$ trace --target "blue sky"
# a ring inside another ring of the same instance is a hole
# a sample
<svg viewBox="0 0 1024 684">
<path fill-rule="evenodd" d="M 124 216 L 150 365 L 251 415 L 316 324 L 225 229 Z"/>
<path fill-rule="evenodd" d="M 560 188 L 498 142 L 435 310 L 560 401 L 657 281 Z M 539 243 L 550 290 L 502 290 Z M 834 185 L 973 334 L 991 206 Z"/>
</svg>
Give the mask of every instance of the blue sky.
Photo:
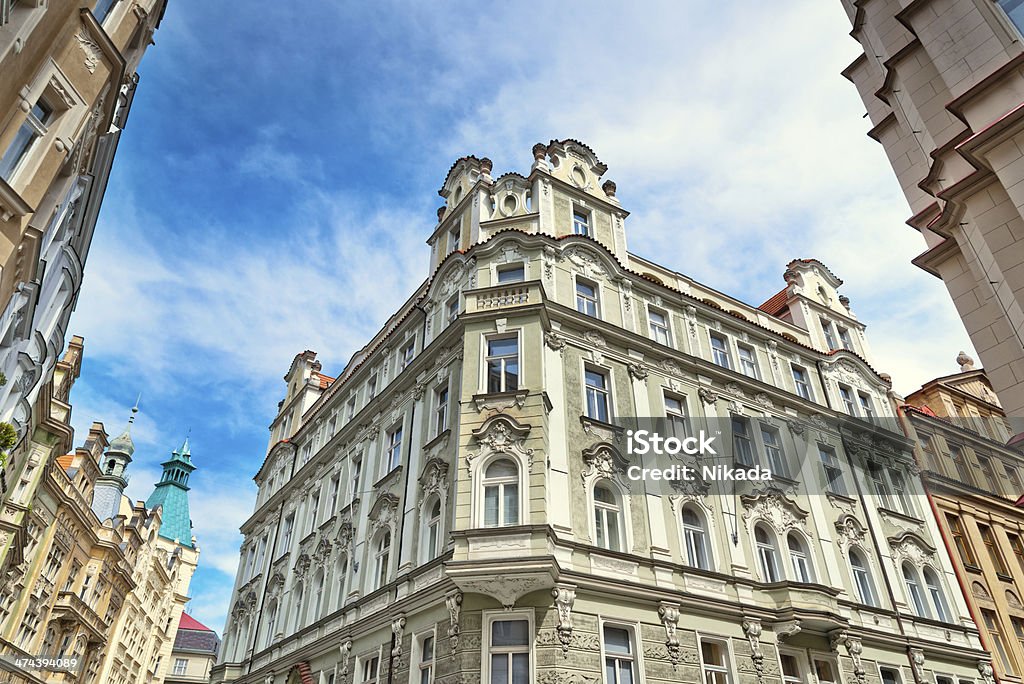
<svg viewBox="0 0 1024 684">
<path fill-rule="evenodd" d="M 866 322 L 877 365 L 904 393 L 937 375 L 953 372 L 956 352 L 971 349 L 941 282 L 909 265 L 924 243 L 904 222 L 909 212 L 880 147 L 865 136 L 864 109 L 852 85 L 838 74 L 859 52 L 838 0 L 758 4 L 737 0 L 713 3 L 644 2 L 623 11 L 621 3 L 537 3 L 468 10 L 461 4 L 310 2 L 301 6 L 256 0 L 238 3 L 173 0 L 141 68 L 141 85 L 120 147 L 71 330 L 86 337 L 84 371 L 72 394 L 78 442 L 92 419 L 119 433 L 137 393 L 143 393 L 129 495 L 145 499 L 164 459 L 191 427 L 193 462 L 192 514 L 202 555 L 192 586 L 192 615 L 221 631 L 238 556 L 238 527 L 251 511 L 256 493 L 251 479 L 266 452 L 269 423 L 284 389 L 281 378 L 295 353 L 313 348 L 333 375 L 426 275 L 429 254 L 424 242 L 436 221 L 437 190 L 454 158 L 470 153 L 494 159 L 496 172 L 529 172 L 532 143 L 571 136 L 589 143 L 606 164 L 629 217 L 629 248 L 756 305 L 778 290 L 790 258 L 815 256 L 843 278 L 855 312 Z"/>
</svg>

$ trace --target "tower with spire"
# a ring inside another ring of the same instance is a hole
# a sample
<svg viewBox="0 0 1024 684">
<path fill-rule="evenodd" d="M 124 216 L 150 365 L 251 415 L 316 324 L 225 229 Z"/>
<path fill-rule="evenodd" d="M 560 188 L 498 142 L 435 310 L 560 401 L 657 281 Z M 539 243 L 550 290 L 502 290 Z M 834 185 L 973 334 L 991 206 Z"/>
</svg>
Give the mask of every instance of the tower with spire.
<svg viewBox="0 0 1024 684">
<path fill-rule="evenodd" d="M 93 510 L 101 521 L 109 519 L 118 515 L 123 494 L 128 481 L 127 468 L 131 462 L 135 447 L 131 435 L 131 428 L 139 409 L 136 401 L 124 431 L 111 441 L 100 463 L 101 474 L 96 480 L 92 505 Z"/>
<path fill-rule="evenodd" d="M 181 447 L 173 451 L 171 457 L 161 464 L 163 468 L 163 474 L 154 491 L 146 501 L 146 507 L 153 511 L 158 505 L 162 507 L 161 525 L 159 532 L 160 536 L 190 547 L 192 546 L 192 536 L 188 497 L 188 480 L 195 467 L 191 462 L 189 440 L 187 436 Z"/>
</svg>

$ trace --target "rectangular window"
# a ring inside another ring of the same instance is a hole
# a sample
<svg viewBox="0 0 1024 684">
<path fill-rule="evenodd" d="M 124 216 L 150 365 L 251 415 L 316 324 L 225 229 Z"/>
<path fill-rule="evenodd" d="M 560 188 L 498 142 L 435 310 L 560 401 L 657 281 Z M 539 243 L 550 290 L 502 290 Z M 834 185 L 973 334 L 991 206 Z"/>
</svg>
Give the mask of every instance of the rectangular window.
<svg viewBox="0 0 1024 684">
<path fill-rule="evenodd" d="M 1024 545 L 1022 545 L 1021 538 L 1017 535 L 1008 533 L 1007 536 L 1012 550 L 1016 558 L 1019 568 L 1024 572 Z"/>
<path fill-rule="evenodd" d="M 829 350 L 834 350 L 838 348 L 832 325 L 827 319 L 821 318 L 820 321 L 824 334 L 825 340 Z"/>
<path fill-rule="evenodd" d="M 371 400 L 376 394 L 377 390 L 377 374 L 375 373 L 370 376 L 368 381 L 367 388 L 367 401 Z"/>
<path fill-rule="evenodd" d="M 837 326 L 839 336 L 842 347 L 847 350 L 853 351 L 853 347 L 852 342 L 850 335 L 849 330 L 845 328 Z"/>
<path fill-rule="evenodd" d="M 1003 667 L 1004 672 L 1011 675 L 1015 674 L 1009 656 L 1009 648 L 1001 632 L 998 621 L 998 617 L 994 611 L 982 608 L 981 611 L 986 630 L 989 633 L 990 641 L 995 644 L 999 659 Z"/>
<path fill-rule="evenodd" d="M 972 549 L 968 541 L 960 519 L 952 514 L 946 514 L 946 521 L 961 560 L 966 566 L 977 567 L 977 562 Z"/>
<path fill-rule="evenodd" d="M 637 681 L 634 649 L 631 631 L 626 628 L 609 625 L 605 625 L 602 630 L 603 638 L 605 669 L 605 684 L 632 684 Z"/>
<path fill-rule="evenodd" d="M 790 653 L 780 652 L 779 656 L 782 673 L 782 680 L 784 684 L 804 684 L 805 680 L 799 657 Z"/>
<path fill-rule="evenodd" d="M 881 667 L 880 670 L 880 675 L 882 684 L 901 684 L 901 678 L 898 670 L 893 668 Z"/>
<path fill-rule="evenodd" d="M 433 680 L 434 654 L 434 635 L 426 635 L 422 640 L 419 651 L 419 669 L 418 684 L 432 684 Z"/>
<path fill-rule="evenodd" d="M 650 333 L 651 338 L 656 342 L 667 346 L 670 345 L 670 331 L 667 313 L 653 309 L 648 309 Z"/>
<path fill-rule="evenodd" d="M 989 457 L 978 454 L 977 458 L 981 475 L 981 485 L 996 495 L 1000 493 L 992 462 Z"/>
<path fill-rule="evenodd" d="M 403 370 L 411 364 L 415 356 L 415 340 L 411 340 L 401 351 L 400 366 L 400 371 Z"/>
<path fill-rule="evenodd" d="M 599 317 L 600 311 L 598 291 L 596 284 L 581 279 L 577 279 L 576 284 L 576 307 L 578 311 L 586 315 L 594 317 Z"/>
<path fill-rule="evenodd" d="M 731 420 L 731 425 L 733 433 L 733 437 L 734 459 L 736 463 L 749 467 L 755 464 L 753 444 L 750 433 L 748 419 L 740 417 L 733 416 Z"/>
<path fill-rule="evenodd" d="M 586 236 L 590 236 L 589 215 L 583 211 L 578 209 L 574 209 L 573 216 L 573 230 L 574 234 Z"/>
<path fill-rule="evenodd" d="M 387 472 L 393 470 L 401 464 L 402 425 L 399 425 L 387 433 Z"/>
<path fill-rule="evenodd" d="M 779 431 L 775 429 L 762 425 L 761 428 L 761 434 L 764 445 L 767 458 L 768 466 L 773 475 L 778 475 L 782 477 L 789 477 L 788 467 L 783 449 Z"/>
<path fill-rule="evenodd" d="M 52 119 L 54 111 L 41 97 L 27 114 L 26 119 L 19 128 L 14 138 L 0 159 L 0 177 L 8 182 L 22 161 L 26 157 L 36 141 L 46 134 L 48 124 Z"/>
<path fill-rule="evenodd" d="M 352 471 L 351 488 L 352 486 L 351 497 L 353 500 L 359 497 L 361 490 L 361 480 L 362 462 L 361 458 L 353 458 Z"/>
<path fill-rule="evenodd" d="M 671 435 L 681 439 L 689 435 L 690 433 L 686 411 L 686 407 L 685 400 L 671 396 L 665 394 L 664 401 L 668 431 Z"/>
<path fill-rule="evenodd" d="M 456 226 L 449 230 L 447 242 L 448 253 L 452 253 L 458 250 L 460 246 L 461 234 L 461 226 Z"/>
<path fill-rule="evenodd" d="M 759 379 L 759 373 L 754 350 L 746 345 L 738 344 L 737 348 L 740 365 L 740 371 L 747 376 L 755 379 Z"/>
<path fill-rule="evenodd" d="M 458 294 L 447 303 L 447 314 L 448 322 L 451 323 L 456 320 L 460 312 L 460 305 Z"/>
<path fill-rule="evenodd" d="M 362 684 L 377 684 L 378 680 L 379 662 L 379 656 L 372 656 L 363 660 L 362 665 Z"/>
<path fill-rule="evenodd" d="M 731 369 L 731 364 L 727 341 L 725 337 L 712 333 L 710 336 L 710 340 L 712 355 L 712 360 L 715 364 L 727 369 Z"/>
<path fill-rule="evenodd" d="M 1017 29 L 1020 32 L 1024 33 L 1024 3 L 1020 0 L 997 0 L 997 4 L 1003 9 L 1007 16 Z"/>
<path fill-rule="evenodd" d="M 173 670 L 173 674 L 178 675 L 184 675 L 187 670 L 188 659 L 176 658 L 174 663 Z"/>
<path fill-rule="evenodd" d="M 525 281 L 525 269 L 522 263 L 517 265 L 503 266 L 498 268 L 497 273 L 497 280 L 499 284 L 505 283 L 520 282 Z"/>
<path fill-rule="evenodd" d="M 319 516 L 320 494 L 318 490 L 311 498 L 310 508 L 308 518 L 309 522 L 307 534 L 312 532 L 315 528 Z"/>
<path fill-rule="evenodd" d="M 917 512 L 912 492 L 908 488 L 906 480 L 902 472 L 894 468 L 890 468 L 888 472 L 892 485 L 892 489 L 894 501 L 900 512 L 910 516 L 916 516 Z"/>
<path fill-rule="evenodd" d="M 700 641 L 701 666 L 703 675 L 703 684 L 730 684 L 732 678 L 728 661 L 728 654 L 725 642 L 703 638 Z"/>
<path fill-rule="evenodd" d="M 870 396 L 862 392 L 858 392 L 858 397 L 863 416 L 865 418 L 870 420 L 875 417 L 875 411 Z"/>
<path fill-rule="evenodd" d="M 286 518 L 284 522 L 284 528 L 282 532 L 282 540 L 280 553 L 285 553 L 290 550 L 291 540 L 294 527 L 295 518 L 295 514 L 291 513 Z"/>
<path fill-rule="evenodd" d="M 489 681 L 493 684 L 531 684 L 530 668 L 530 648 L 531 638 L 529 621 L 525 619 L 494 620 L 490 626 L 488 656 L 489 654 Z"/>
<path fill-rule="evenodd" d="M 798 395 L 807 400 L 813 400 L 813 397 L 808 379 L 807 371 L 802 367 L 792 364 L 791 369 L 796 391 Z"/>
<path fill-rule="evenodd" d="M 857 414 L 852 392 L 850 388 L 843 385 L 839 385 L 839 391 L 840 397 L 843 403 L 844 409 L 850 416 L 856 416 Z"/>
<path fill-rule="evenodd" d="M 1022 483 L 1019 473 L 1015 467 L 1004 463 L 1003 466 L 1006 476 L 1011 486 L 1011 490 L 1010 494 L 1011 498 L 1016 499 L 1023 495 L 1024 495 L 1024 486 Z"/>
<path fill-rule="evenodd" d="M 974 480 L 968 467 L 963 451 L 957 446 L 950 445 L 950 459 L 952 460 L 957 476 L 961 482 L 974 487 Z"/>
<path fill-rule="evenodd" d="M 883 508 L 892 509 L 893 507 L 891 493 L 888 483 L 886 479 L 884 469 L 876 462 L 870 460 L 867 464 L 867 468 L 871 483 L 873 492 L 877 498 L 879 503 Z"/>
<path fill-rule="evenodd" d="M 838 684 L 838 679 L 835 665 L 833 661 L 815 657 L 813 660 L 815 674 L 819 684 Z"/>
<path fill-rule="evenodd" d="M 1024 649 L 1024 619 L 1014 616 L 1010 617 L 1014 631 L 1015 636 L 1021 649 Z"/>
<path fill-rule="evenodd" d="M 327 518 L 331 517 L 336 513 L 340 489 L 340 475 L 335 475 L 330 479 L 329 488 Z"/>
<path fill-rule="evenodd" d="M 1004 560 L 994 535 L 990 527 L 986 525 L 979 524 L 978 527 L 980 535 L 996 572 L 1001 575 L 1007 576 L 1010 574 Z"/>
<path fill-rule="evenodd" d="M 102 24 L 118 0 L 98 0 L 94 10 L 94 15 L 99 23 Z"/>
<path fill-rule="evenodd" d="M 346 404 L 345 415 L 346 422 L 351 420 L 354 416 L 356 408 L 356 399 L 353 395 Z"/>
<path fill-rule="evenodd" d="M 485 363 L 487 375 L 487 393 L 513 392 L 519 390 L 519 364 L 518 337 L 506 337 L 488 338 L 486 344 L 486 356 Z"/>
<path fill-rule="evenodd" d="M 585 368 L 586 415 L 592 419 L 608 423 L 610 416 L 609 387 L 607 374 L 600 370 Z"/>
<path fill-rule="evenodd" d="M 825 476 L 826 488 L 829 493 L 846 496 L 847 492 L 845 485 L 843 473 L 840 463 L 835 451 L 830 447 L 819 445 L 818 449 Z"/>
<path fill-rule="evenodd" d="M 437 388 L 434 393 L 434 437 L 445 431 L 448 427 L 449 388 L 445 385 Z"/>
</svg>

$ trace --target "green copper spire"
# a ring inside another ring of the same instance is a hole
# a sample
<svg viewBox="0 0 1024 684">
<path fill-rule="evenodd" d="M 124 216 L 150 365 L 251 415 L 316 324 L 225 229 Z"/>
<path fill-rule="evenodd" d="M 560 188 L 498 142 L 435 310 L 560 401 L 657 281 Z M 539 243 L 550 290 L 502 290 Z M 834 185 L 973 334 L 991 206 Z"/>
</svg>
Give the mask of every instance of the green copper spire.
<svg viewBox="0 0 1024 684">
<path fill-rule="evenodd" d="M 181 447 L 173 451 L 170 458 L 161 464 L 163 468 L 163 474 L 146 503 L 147 508 L 152 509 L 158 506 L 162 507 L 162 520 L 159 535 L 186 546 L 192 546 L 192 529 L 188 499 L 188 480 L 195 467 L 191 462 L 189 440 L 187 436 Z"/>
</svg>

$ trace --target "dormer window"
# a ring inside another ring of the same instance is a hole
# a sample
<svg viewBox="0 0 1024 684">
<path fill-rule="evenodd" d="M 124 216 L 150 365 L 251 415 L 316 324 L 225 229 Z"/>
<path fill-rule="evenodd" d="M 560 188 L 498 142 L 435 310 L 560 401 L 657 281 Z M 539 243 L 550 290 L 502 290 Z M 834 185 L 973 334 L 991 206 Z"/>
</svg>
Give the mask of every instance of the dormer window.
<svg viewBox="0 0 1024 684">
<path fill-rule="evenodd" d="M 591 231 L 589 219 L 590 217 L 588 213 L 580 208 L 576 207 L 573 212 L 573 233 L 577 235 L 591 236 Z"/>
</svg>

